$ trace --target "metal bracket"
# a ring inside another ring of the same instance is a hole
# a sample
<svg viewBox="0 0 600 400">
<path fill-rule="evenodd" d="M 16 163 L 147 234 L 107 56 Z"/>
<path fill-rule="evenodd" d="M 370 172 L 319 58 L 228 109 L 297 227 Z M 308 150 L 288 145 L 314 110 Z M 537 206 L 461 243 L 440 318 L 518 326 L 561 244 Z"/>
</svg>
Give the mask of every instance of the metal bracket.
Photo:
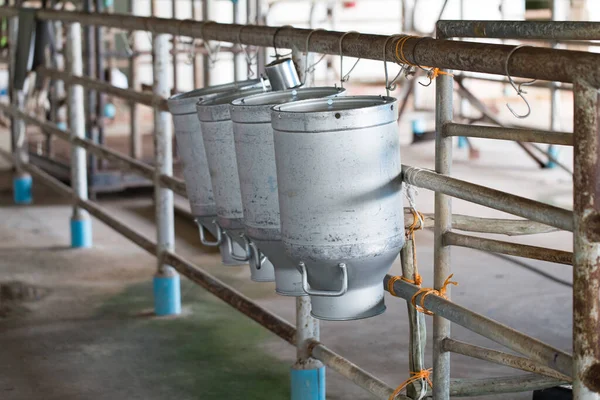
<svg viewBox="0 0 600 400">
<path fill-rule="evenodd" d="M 302 287 L 305 292 L 309 295 L 313 296 L 334 297 L 338 297 L 343 295 L 347 292 L 348 288 L 348 278 L 347 267 L 345 263 L 339 263 L 338 266 L 342 272 L 342 287 L 337 291 L 312 290 L 309 285 L 307 275 L 306 266 L 304 262 L 300 262 L 299 266 L 301 270 L 302 278 Z"/>
<path fill-rule="evenodd" d="M 217 247 L 221 245 L 223 241 L 223 232 L 221 228 L 215 220 L 211 222 L 216 226 L 217 234 L 216 241 L 212 242 L 208 241 L 205 236 L 204 230 L 204 226 L 201 224 L 200 220 L 196 218 L 194 221 L 197 224 L 199 231 L 200 240 L 203 245 L 210 247 Z"/>
</svg>

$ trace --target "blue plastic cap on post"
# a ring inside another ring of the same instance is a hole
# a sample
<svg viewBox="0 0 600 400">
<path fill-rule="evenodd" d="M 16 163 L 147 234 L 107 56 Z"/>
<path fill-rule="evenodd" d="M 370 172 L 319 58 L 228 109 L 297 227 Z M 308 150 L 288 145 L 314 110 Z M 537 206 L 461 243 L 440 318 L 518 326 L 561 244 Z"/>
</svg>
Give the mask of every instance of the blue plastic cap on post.
<svg viewBox="0 0 600 400">
<path fill-rule="evenodd" d="M 92 222 L 90 218 L 86 218 L 82 219 L 71 219 L 70 223 L 71 233 L 71 248 L 88 248 L 92 247 L 93 242 L 92 237 Z"/>
<path fill-rule="evenodd" d="M 325 366 L 314 369 L 301 369 L 291 368 L 291 400 L 326 400 Z"/>
<path fill-rule="evenodd" d="M 22 174 L 13 178 L 13 197 L 14 203 L 19 205 L 30 204 L 32 203 L 32 177 L 27 174 Z"/>
<path fill-rule="evenodd" d="M 552 145 L 548 147 L 547 153 L 554 159 L 558 159 L 558 158 L 560 154 L 560 149 L 556 146 L 552 146 Z M 546 163 L 545 167 L 551 169 L 556 167 L 556 163 L 553 160 L 549 159 L 550 160 Z"/>
<path fill-rule="evenodd" d="M 181 314 L 180 276 L 176 273 L 168 276 L 160 275 L 154 276 L 153 281 L 154 304 L 155 310 L 155 314 L 159 316 L 176 315 Z"/>
<path fill-rule="evenodd" d="M 416 119 L 411 122 L 413 134 L 419 136 L 421 136 L 426 130 L 425 125 L 425 121 L 421 119 Z"/>
</svg>

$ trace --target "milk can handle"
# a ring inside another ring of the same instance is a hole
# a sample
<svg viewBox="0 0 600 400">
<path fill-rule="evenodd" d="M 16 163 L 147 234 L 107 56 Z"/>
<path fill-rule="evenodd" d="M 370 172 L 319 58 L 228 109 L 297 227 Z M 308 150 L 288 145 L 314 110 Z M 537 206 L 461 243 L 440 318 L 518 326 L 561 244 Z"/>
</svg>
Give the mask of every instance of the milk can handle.
<svg viewBox="0 0 600 400">
<path fill-rule="evenodd" d="M 234 252 L 234 247 L 231 239 L 228 233 L 225 230 L 223 233 L 227 242 L 228 253 L 234 260 L 243 262 L 251 260 L 251 252 L 250 245 L 249 241 L 245 235 L 241 234 L 240 233 L 240 237 L 244 239 L 245 243 L 245 254 L 242 256 L 236 255 Z"/>
<path fill-rule="evenodd" d="M 203 245 L 210 247 L 216 247 L 222 244 L 223 239 L 221 227 L 216 223 L 216 219 L 211 222 L 216 226 L 216 241 L 211 242 L 206 239 L 204 231 L 204 227 L 201 223 L 199 219 L 194 220 L 197 225 L 199 230 L 200 240 Z"/>
<path fill-rule="evenodd" d="M 252 251 L 252 260 L 253 266 L 256 270 L 260 270 L 266 258 L 260 251 L 257 247 L 255 243 L 251 242 L 250 243 L 250 247 Z"/>
<path fill-rule="evenodd" d="M 343 295 L 347 292 L 348 288 L 348 278 L 347 267 L 345 263 L 339 263 L 338 266 L 342 272 L 342 286 L 340 290 L 334 291 L 312 290 L 309 285 L 308 282 L 306 267 L 304 262 L 300 262 L 299 265 L 301 269 L 302 279 L 302 287 L 306 294 L 313 296 L 334 297 L 338 297 Z"/>
</svg>

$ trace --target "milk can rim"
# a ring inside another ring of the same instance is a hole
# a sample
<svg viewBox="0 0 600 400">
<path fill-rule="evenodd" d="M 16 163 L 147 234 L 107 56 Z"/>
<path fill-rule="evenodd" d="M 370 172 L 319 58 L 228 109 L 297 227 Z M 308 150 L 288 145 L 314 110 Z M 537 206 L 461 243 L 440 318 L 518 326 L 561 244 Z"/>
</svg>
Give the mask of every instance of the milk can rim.
<svg viewBox="0 0 600 400">
<path fill-rule="evenodd" d="M 299 88 L 280 91 L 275 91 L 251 95 L 236 99 L 231 104 L 236 107 L 247 107 L 252 108 L 278 105 L 298 101 L 311 100 L 316 99 L 312 96 L 316 96 L 325 98 L 334 96 L 345 93 L 346 89 L 329 86 L 323 86 L 321 87 Z M 290 95 L 296 92 L 305 96 L 309 96 L 308 98 L 295 100 L 293 94 L 291 97 Z"/>
</svg>

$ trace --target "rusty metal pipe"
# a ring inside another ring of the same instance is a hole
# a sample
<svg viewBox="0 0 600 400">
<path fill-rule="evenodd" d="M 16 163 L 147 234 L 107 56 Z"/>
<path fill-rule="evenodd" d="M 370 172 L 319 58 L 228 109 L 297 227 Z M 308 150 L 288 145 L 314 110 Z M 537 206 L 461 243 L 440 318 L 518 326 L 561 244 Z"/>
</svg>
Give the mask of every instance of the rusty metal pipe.
<svg viewBox="0 0 600 400">
<path fill-rule="evenodd" d="M 403 165 L 402 171 L 405 182 L 415 186 L 431 190 L 515 215 L 568 231 L 573 231 L 573 215 L 571 211 L 486 187 L 436 173 L 432 171 Z"/>
<path fill-rule="evenodd" d="M 80 85 L 86 88 L 112 95 L 141 104 L 157 108 L 162 111 L 168 111 L 166 99 L 155 94 L 139 92 L 132 89 L 127 89 L 119 88 L 108 83 L 91 78 L 82 76 L 75 76 L 63 71 L 56 70 L 43 67 L 39 67 L 36 71 L 45 77 L 62 81 L 69 85 Z"/>
<path fill-rule="evenodd" d="M 72 142 L 74 145 L 79 146 L 98 157 L 115 163 L 124 169 L 138 174 L 149 180 L 153 180 L 154 176 L 154 168 L 141 161 L 137 160 L 87 139 L 83 138 L 75 138 Z M 70 131 L 61 129 L 53 123 L 42 121 L 33 116 L 26 113 L 22 112 L 14 107 L 0 103 L 0 110 L 10 115 L 17 116 L 27 123 L 37 127 L 47 134 L 54 135 L 65 141 L 70 141 Z M 161 175 L 160 180 L 161 185 L 184 197 L 187 197 L 185 183 L 180 179 L 171 176 Z"/>
<path fill-rule="evenodd" d="M 574 93 L 574 152 L 575 166 L 573 178 L 574 188 L 574 218 L 575 222 L 574 239 L 573 300 L 574 397 L 577 400 L 600 400 L 600 218 L 600 123 L 598 117 L 599 107 L 598 90 L 576 82 Z"/>
<path fill-rule="evenodd" d="M 509 327 L 463 307 L 439 296 L 430 295 L 425 298 L 424 306 L 439 316 L 464 327 L 510 349 L 528 357 L 533 360 L 541 363 L 565 375 L 570 375 L 572 368 L 572 359 L 571 355 L 515 330 Z M 410 301 L 419 288 L 406 282 L 399 280 L 394 283 L 394 290 L 398 297 Z M 390 276 L 386 275 L 383 283 L 386 290 Z M 420 295 L 417 299 L 420 303 Z"/>
<path fill-rule="evenodd" d="M 526 358 L 491 349 L 470 344 L 448 338 L 443 341 L 443 346 L 444 350 L 454 353 L 491 362 L 496 364 L 503 365 L 522 370 L 557 379 L 563 381 L 571 381 L 571 377 L 560 373 L 552 369 Z"/>
<path fill-rule="evenodd" d="M 573 134 L 566 132 L 557 132 L 533 129 L 526 129 L 508 128 L 489 126 L 473 125 L 454 123 L 448 123 L 443 128 L 443 133 L 445 137 L 460 136 L 479 138 L 518 141 L 572 146 L 573 142 Z"/>
<path fill-rule="evenodd" d="M 309 345 L 312 357 L 321 361 L 326 365 L 354 383 L 366 390 L 378 399 L 387 400 L 394 390 L 394 389 L 348 360 L 342 357 L 329 349 L 318 342 L 314 342 Z M 409 396 L 397 395 L 394 400 L 410 400 Z"/>
<path fill-rule="evenodd" d="M 447 38 L 484 38 L 507 39 L 526 39 L 549 40 L 595 40 L 600 38 L 600 23 L 596 22 L 570 21 L 486 21 L 464 20 L 441 20 L 437 22 L 437 29 Z"/>
<path fill-rule="evenodd" d="M 572 265 L 573 261 L 573 253 L 564 251 L 515 243 L 467 235 L 460 234 L 452 232 L 447 232 L 444 236 L 444 244 L 449 245 L 469 248 L 491 252 L 539 260 L 568 265 Z"/>
<path fill-rule="evenodd" d="M 414 64 L 440 67 L 446 69 L 464 70 L 501 75 L 505 75 L 504 64 L 514 46 L 458 41 L 427 39 L 415 37 L 407 40 L 403 47 L 407 60 Z M 155 34 L 161 33 L 222 41 L 232 43 L 238 43 L 238 34 L 243 25 L 233 24 L 205 23 L 198 21 L 184 20 L 178 21 L 171 19 L 151 17 L 139 17 L 122 14 L 92 14 L 44 9 L 39 9 L 36 16 L 42 20 L 61 20 L 65 22 L 78 22 L 85 25 L 98 25 L 127 30 L 144 30 Z M 519 77 L 564 82 L 584 81 L 595 87 L 600 87 L 600 71 L 596 68 L 600 63 L 600 54 L 532 47 L 524 51 L 518 51 L 510 58 L 509 67 L 512 77 Z M 264 26 L 247 25 L 240 34 L 241 44 L 265 47 L 273 47 L 273 38 L 276 32 L 275 45 L 279 48 L 304 48 L 309 29 L 284 28 Z M 357 34 L 346 38 L 343 43 L 343 53 L 348 56 L 383 61 L 382 50 L 389 36 L 368 34 Z M 312 36 L 309 51 L 314 52 L 338 55 L 340 38 L 345 33 L 332 31 L 318 31 Z M 395 59 L 396 40 L 389 40 L 386 50 L 388 60 Z M 17 8 L 1 7 L 0 17 L 16 16 Z M 205 25 L 204 36 L 201 28 Z"/>
<path fill-rule="evenodd" d="M 512 393 L 530 391 L 554 387 L 568 382 L 561 381 L 551 378 L 534 374 L 525 374 L 523 375 L 476 379 L 459 379 L 451 380 L 450 396 L 455 397 L 467 397 L 494 394 Z"/>
</svg>

